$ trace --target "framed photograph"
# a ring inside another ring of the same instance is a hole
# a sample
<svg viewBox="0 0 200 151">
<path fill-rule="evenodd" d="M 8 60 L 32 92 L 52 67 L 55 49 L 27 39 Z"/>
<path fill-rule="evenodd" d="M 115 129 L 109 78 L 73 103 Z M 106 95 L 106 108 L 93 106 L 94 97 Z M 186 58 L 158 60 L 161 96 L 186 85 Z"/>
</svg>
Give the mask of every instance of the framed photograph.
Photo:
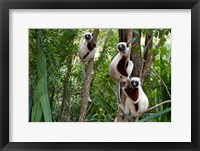
<svg viewBox="0 0 200 151">
<path fill-rule="evenodd" d="M 1 134 L 0 146 L 1 150 L 104 150 L 139 150 L 144 151 L 157 149 L 162 150 L 200 150 L 199 109 L 199 98 L 198 94 L 199 80 L 199 50 L 200 4 L 199 0 L 179 0 L 172 1 L 166 0 L 160 1 L 130 0 L 124 1 L 120 0 L 110 1 L 82 1 L 26 0 L 0 0 L 0 31 L 1 35 L 0 42 L 0 79 L 1 86 L 0 97 L 0 124 Z"/>
</svg>

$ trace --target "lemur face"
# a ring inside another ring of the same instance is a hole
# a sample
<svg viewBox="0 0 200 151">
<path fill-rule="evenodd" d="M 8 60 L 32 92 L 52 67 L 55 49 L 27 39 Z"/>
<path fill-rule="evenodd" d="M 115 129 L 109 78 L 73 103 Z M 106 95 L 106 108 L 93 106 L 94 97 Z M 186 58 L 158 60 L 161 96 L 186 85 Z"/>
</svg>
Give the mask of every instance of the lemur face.
<svg viewBox="0 0 200 151">
<path fill-rule="evenodd" d="M 134 88 L 138 88 L 138 86 L 140 86 L 141 81 L 140 83 L 140 78 L 136 77 L 132 77 L 130 81 L 131 82 L 131 86 Z"/>
<path fill-rule="evenodd" d="M 92 33 L 87 33 L 85 34 L 85 38 L 87 41 L 91 41 L 93 37 Z"/>
<path fill-rule="evenodd" d="M 119 42 L 121 43 L 118 43 L 117 47 L 118 51 L 126 55 L 127 54 L 129 50 L 129 46 L 128 43 L 123 42 Z"/>
</svg>

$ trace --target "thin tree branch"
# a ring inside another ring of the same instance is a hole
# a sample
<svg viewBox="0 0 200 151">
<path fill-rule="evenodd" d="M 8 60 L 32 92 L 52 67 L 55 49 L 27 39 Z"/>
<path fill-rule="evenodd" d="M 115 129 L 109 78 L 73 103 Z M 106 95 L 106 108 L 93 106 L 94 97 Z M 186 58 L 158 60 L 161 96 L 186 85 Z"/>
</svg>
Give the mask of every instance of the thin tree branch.
<svg viewBox="0 0 200 151">
<path fill-rule="evenodd" d="M 166 100 L 168 101 L 164 101 L 152 107 L 151 107 L 146 111 L 149 111 L 158 107 L 162 105 L 167 103 L 171 103 L 171 100 Z"/>
<path fill-rule="evenodd" d="M 142 58 L 141 65 L 140 75 L 139 78 L 140 78 L 142 83 L 140 84 L 143 84 L 143 79 L 144 77 L 143 74 L 144 76 L 143 72 L 144 68 L 143 70 L 144 66 L 144 63 L 147 61 L 143 59 L 145 58 Z"/>
<path fill-rule="evenodd" d="M 102 52 L 101 53 L 105 51 L 107 47 L 107 45 L 109 38 L 112 33 L 112 29 L 109 29 L 107 33 L 107 35 L 104 41 L 104 46 L 103 44 Z"/>
<path fill-rule="evenodd" d="M 161 42 L 162 42 L 165 35 L 166 35 L 167 30 L 166 28 L 163 32 L 161 37 L 157 45 L 156 45 L 154 53 L 150 56 L 150 61 L 149 59 L 148 63 L 146 67 L 142 67 L 145 68 L 147 68 L 147 66 L 152 66 L 151 65 L 154 59 L 158 52 L 159 46 L 160 48 Z M 146 69 L 145 70 L 143 69 L 144 70 L 140 78 L 143 79 L 145 76 L 147 72 L 146 73 Z M 145 61 L 147 61 L 146 59 Z"/>
<path fill-rule="evenodd" d="M 133 37 L 132 33 L 132 29 L 127 29 L 127 41 L 126 42 L 132 41 L 132 37 Z M 128 58 L 130 61 L 130 56 L 132 49 L 132 42 L 129 47 Z"/>
<path fill-rule="evenodd" d="M 124 41 L 124 42 L 128 42 L 132 41 L 132 37 L 133 37 L 132 33 L 132 29 L 119 29 L 119 42 Z M 121 109 L 118 109 L 117 120 L 117 122 L 121 122 L 125 120 L 123 118 L 122 115 L 123 113 Z M 120 100 L 123 105 L 125 102 L 124 98 L 123 100 L 123 95 L 125 94 L 121 93 L 120 97 L 122 98 Z M 128 59 L 130 59 L 132 45 L 131 44 L 129 48 Z"/>
<path fill-rule="evenodd" d="M 141 62 L 141 65 L 139 77 L 141 79 L 143 69 L 144 63 L 144 59 L 143 61 L 144 58 L 142 54 L 142 50 L 140 49 Z"/>
<path fill-rule="evenodd" d="M 86 112 L 86 116 L 87 114 L 94 102 L 95 101 L 92 101 Z"/>
<path fill-rule="evenodd" d="M 157 29 L 151 32 L 153 32 L 153 33 L 146 46 L 145 47 L 146 50 L 147 48 L 152 40 L 153 40 L 154 35 L 155 36 Z"/>
<path fill-rule="evenodd" d="M 93 58 L 88 62 L 88 66 L 86 75 L 87 75 L 85 80 L 84 83 L 83 95 L 83 99 L 80 112 L 79 118 L 79 122 L 81 122 L 85 121 L 85 118 L 87 110 L 88 102 L 90 87 L 91 82 L 92 78 L 92 71 L 94 60 L 94 58 Z M 93 33 L 94 35 L 92 41 L 92 42 L 97 43 L 97 37 L 99 33 L 99 29 L 95 29 Z"/>
<path fill-rule="evenodd" d="M 171 95 L 169 91 L 167 86 L 160 76 L 157 74 L 155 70 L 154 70 L 149 66 L 147 67 L 151 70 L 152 70 L 155 75 L 160 79 L 166 90 L 170 98 L 171 98 Z"/>
<path fill-rule="evenodd" d="M 139 76 L 141 80 L 142 83 L 143 81 L 144 76 L 146 73 L 146 67 L 149 63 L 150 62 L 149 55 L 149 49 L 150 51 L 149 44 L 151 48 L 152 47 L 153 39 L 154 35 L 155 36 L 157 29 L 156 30 L 152 30 L 152 34 L 150 38 L 147 43 L 145 42 L 146 43 L 144 56 L 143 57 L 142 52 L 140 49 L 141 61 L 142 59 L 141 65 L 140 72 Z M 149 35 L 146 35 L 146 39 L 148 36 Z M 145 60 L 145 64 L 144 62 Z"/>
<path fill-rule="evenodd" d="M 156 48 L 155 52 L 153 54 L 152 59 L 157 55 L 157 51 L 160 46 L 163 39 L 167 31 L 167 29 L 165 29 L 158 43 L 155 48 Z"/>
</svg>

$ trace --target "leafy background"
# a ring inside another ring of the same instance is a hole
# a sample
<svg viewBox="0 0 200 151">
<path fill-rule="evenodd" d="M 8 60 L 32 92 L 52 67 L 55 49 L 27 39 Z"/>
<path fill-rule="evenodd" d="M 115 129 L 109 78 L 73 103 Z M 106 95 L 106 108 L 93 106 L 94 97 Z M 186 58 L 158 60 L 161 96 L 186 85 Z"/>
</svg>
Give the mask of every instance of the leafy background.
<svg viewBox="0 0 200 151">
<path fill-rule="evenodd" d="M 78 122 L 82 99 L 83 86 L 82 65 L 78 56 L 78 49 L 80 44 L 83 40 L 83 36 L 85 32 L 92 32 L 92 29 L 29 29 L 29 121 L 34 122 Z M 151 65 L 149 63 L 150 68 L 146 68 L 142 73 L 143 79 L 143 88 L 149 100 L 149 108 L 169 99 L 170 101 L 171 87 L 171 29 L 132 29 L 133 37 L 132 41 L 133 43 L 131 57 L 135 66 L 132 76 L 139 76 L 138 74 L 141 69 L 141 64 L 143 59 L 152 59 Z M 90 92 L 90 96 L 93 101 L 89 102 L 85 121 L 90 122 L 113 122 L 117 114 L 117 107 L 116 84 L 113 79 L 109 76 L 109 66 L 113 58 L 116 54 L 116 46 L 119 42 L 119 29 L 100 29 L 98 37 L 98 49 L 96 53 L 94 62 Z M 171 103 L 166 103 L 145 113 L 140 119 L 140 121 L 147 122 L 171 122 Z"/>
</svg>

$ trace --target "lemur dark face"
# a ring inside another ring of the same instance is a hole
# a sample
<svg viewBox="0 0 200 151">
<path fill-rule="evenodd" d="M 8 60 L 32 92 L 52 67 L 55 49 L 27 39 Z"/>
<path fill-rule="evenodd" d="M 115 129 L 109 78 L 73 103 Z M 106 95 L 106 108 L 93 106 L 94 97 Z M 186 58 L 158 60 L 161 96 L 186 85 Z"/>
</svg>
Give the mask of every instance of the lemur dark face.
<svg viewBox="0 0 200 151">
<path fill-rule="evenodd" d="M 123 42 L 119 42 L 121 43 L 118 43 L 117 47 L 118 51 L 126 55 L 128 52 L 128 47 L 129 47 L 128 43 Z"/>
<path fill-rule="evenodd" d="M 140 78 L 136 77 L 132 77 L 134 78 L 131 78 L 130 83 L 131 81 L 131 86 L 134 88 L 138 88 L 139 85 L 140 87 Z"/>
<path fill-rule="evenodd" d="M 87 33 L 85 34 L 85 38 L 87 41 L 91 41 L 93 37 L 91 33 Z"/>
<path fill-rule="evenodd" d="M 120 44 L 119 46 L 118 44 L 118 50 L 122 52 L 124 52 L 126 47 L 125 46 L 124 44 Z"/>
<path fill-rule="evenodd" d="M 131 81 L 131 84 L 133 88 L 137 88 L 139 86 L 139 82 L 137 81 Z"/>
</svg>

